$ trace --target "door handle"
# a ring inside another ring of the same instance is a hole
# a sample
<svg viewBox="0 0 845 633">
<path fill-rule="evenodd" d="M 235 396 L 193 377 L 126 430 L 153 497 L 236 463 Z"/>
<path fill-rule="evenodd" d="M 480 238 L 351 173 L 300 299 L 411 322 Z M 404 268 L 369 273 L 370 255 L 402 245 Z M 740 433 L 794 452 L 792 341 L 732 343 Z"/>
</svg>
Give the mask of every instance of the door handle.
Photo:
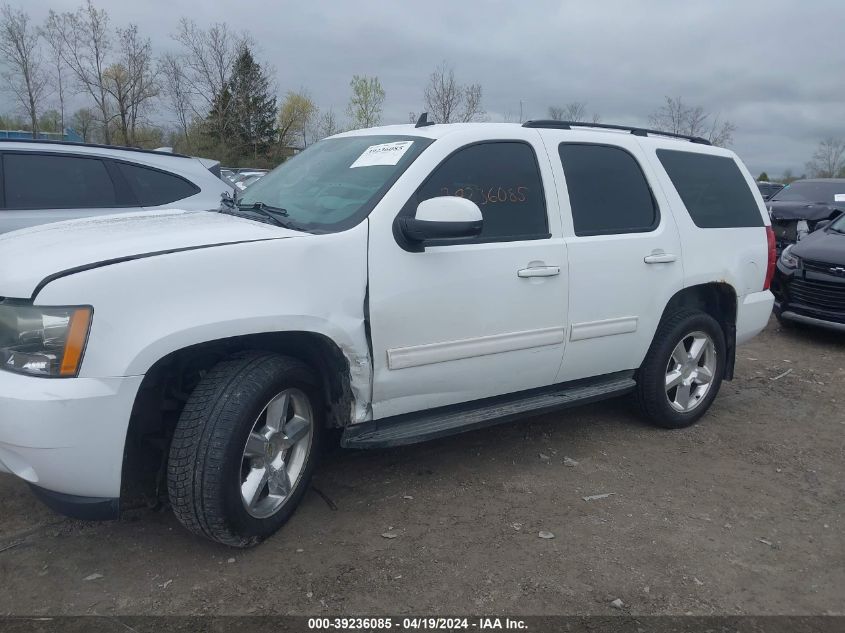
<svg viewBox="0 0 845 633">
<path fill-rule="evenodd" d="M 556 266 L 538 266 L 536 267 L 531 267 L 522 269 L 518 271 L 518 277 L 522 278 L 545 277 L 555 276 L 560 274 L 560 267 Z"/>
<path fill-rule="evenodd" d="M 647 264 L 668 263 L 676 261 L 677 257 L 676 255 L 670 253 L 666 253 L 661 250 L 656 250 L 644 257 L 643 261 Z"/>
</svg>

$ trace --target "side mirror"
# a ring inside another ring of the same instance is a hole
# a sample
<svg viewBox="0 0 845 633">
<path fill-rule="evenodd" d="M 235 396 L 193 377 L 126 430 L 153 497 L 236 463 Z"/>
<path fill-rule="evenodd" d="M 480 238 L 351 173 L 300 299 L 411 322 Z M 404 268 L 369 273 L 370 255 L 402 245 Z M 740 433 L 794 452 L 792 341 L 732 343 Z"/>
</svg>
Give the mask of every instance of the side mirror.
<svg viewBox="0 0 845 633">
<path fill-rule="evenodd" d="M 813 232 L 824 229 L 825 228 L 832 223 L 832 220 L 828 219 L 827 220 L 823 220 L 816 223 Z"/>
<path fill-rule="evenodd" d="M 476 237 L 480 234 L 483 226 L 483 217 L 479 208 L 473 201 L 453 196 L 443 196 L 425 200 L 418 205 L 414 218 L 398 218 L 398 227 L 403 236 L 409 243 L 421 246 L 432 240 Z"/>
</svg>

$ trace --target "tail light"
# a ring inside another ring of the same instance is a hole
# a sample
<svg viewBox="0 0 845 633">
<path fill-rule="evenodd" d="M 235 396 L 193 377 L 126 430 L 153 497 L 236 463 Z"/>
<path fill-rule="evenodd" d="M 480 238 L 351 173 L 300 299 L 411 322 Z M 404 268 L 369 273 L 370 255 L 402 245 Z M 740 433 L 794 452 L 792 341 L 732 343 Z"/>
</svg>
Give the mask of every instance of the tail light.
<svg viewBox="0 0 845 633">
<path fill-rule="evenodd" d="M 768 249 L 768 261 L 763 291 L 764 290 L 769 290 L 774 274 L 777 260 L 775 234 L 771 226 L 766 226 L 766 233 Z"/>
</svg>

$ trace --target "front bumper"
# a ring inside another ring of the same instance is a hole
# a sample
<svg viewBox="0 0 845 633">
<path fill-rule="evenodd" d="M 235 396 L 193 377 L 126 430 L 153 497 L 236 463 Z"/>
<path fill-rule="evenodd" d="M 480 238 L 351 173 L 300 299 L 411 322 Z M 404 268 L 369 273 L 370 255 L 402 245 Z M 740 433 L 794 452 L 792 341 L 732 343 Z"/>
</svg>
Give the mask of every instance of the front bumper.
<svg viewBox="0 0 845 633">
<path fill-rule="evenodd" d="M 837 277 L 799 269 L 785 269 L 779 262 L 773 283 L 776 300 L 773 311 L 781 318 L 812 325 L 845 332 L 845 278 Z"/>
<path fill-rule="evenodd" d="M 52 498 L 68 501 L 67 496 L 109 501 L 119 499 L 125 440 L 132 407 L 143 376 L 104 378 L 80 378 L 54 379 L 25 376 L 0 370 L 0 472 L 10 473 L 42 490 L 41 498 L 55 492 Z"/>
</svg>

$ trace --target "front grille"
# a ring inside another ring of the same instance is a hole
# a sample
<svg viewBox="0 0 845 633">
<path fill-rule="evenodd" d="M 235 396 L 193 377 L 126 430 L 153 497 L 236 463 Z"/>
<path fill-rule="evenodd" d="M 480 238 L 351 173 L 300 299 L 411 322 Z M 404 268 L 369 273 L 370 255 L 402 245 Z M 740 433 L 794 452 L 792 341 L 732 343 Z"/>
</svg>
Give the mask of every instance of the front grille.
<svg viewBox="0 0 845 633">
<path fill-rule="evenodd" d="M 845 265 L 840 265 L 817 261 L 809 260 L 802 260 L 803 266 L 806 270 L 823 273 L 824 274 L 832 275 L 831 269 L 838 268 L 845 268 Z"/>
<path fill-rule="evenodd" d="M 841 283 L 795 279 L 788 285 L 788 292 L 792 301 L 826 310 L 838 312 L 845 312 L 845 280 Z"/>
</svg>

